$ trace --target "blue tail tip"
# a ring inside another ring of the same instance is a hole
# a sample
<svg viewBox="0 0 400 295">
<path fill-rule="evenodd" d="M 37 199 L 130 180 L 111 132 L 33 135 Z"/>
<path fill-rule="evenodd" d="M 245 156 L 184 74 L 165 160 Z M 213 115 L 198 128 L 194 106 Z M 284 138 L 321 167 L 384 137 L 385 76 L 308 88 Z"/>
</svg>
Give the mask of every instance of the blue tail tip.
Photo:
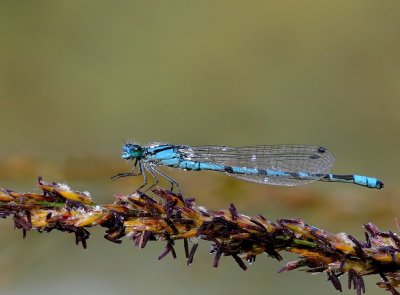
<svg viewBox="0 0 400 295">
<path fill-rule="evenodd" d="M 376 188 L 379 189 L 383 189 L 384 187 L 384 183 L 382 181 L 378 180 L 377 179 Z"/>
</svg>

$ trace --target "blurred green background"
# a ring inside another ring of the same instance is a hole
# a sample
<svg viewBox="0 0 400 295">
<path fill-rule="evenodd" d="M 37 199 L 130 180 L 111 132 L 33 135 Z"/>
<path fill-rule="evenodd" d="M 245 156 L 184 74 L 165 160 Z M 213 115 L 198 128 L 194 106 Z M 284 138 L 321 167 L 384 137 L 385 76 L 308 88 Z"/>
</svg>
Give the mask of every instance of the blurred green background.
<svg viewBox="0 0 400 295">
<path fill-rule="evenodd" d="M 345 231 L 363 238 L 361 224 L 372 221 L 382 228 L 395 230 L 394 219 L 399 209 L 400 191 L 398 183 L 400 162 L 397 156 L 400 140 L 400 1 L 136 1 L 115 2 L 97 1 L 34 1 L 30 2 L 4 1 L 0 4 L 1 45 L 0 50 L 0 186 L 22 191 L 35 190 L 35 178 L 40 174 L 48 181 L 67 181 L 74 189 L 91 191 L 98 202 L 112 202 L 113 194 L 131 192 L 142 180 L 133 178 L 112 182 L 110 176 L 131 168 L 118 157 L 123 140 L 132 140 L 143 144 L 153 141 L 198 145 L 209 144 L 242 145 L 287 143 L 316 144 L 329 148 L 336 156 L 335 173 L 356 173 L 379 177 L 385 181 L 385 191 L 375 191 L 344 184 L 314 184 L 298 188 L 278 188 L 243 182 L 212 173 L 194 173 L 164 170 L 179 181 L 185 193 L 211 209 L 226 208 L 231 201 L 245 214 L 261 213 L 271 219 L 301 217 L 311 224 L 336 232 Z M 20 232 L 13 231 L 10 219 L 1 223 L 0 290 L 2 294 L 69 294 L 73 293 L 114 294 L 204 294 L 230 293 L 269 294 L 338 294 L 322 276 L 315 277 L 299 272 L 276 274 L 281 264 L 261 255 L 247 272 L 243 272 L 231 259 L 223 258 L 218 269 L 213 269 L 208 243 L 202 243 L 191 267 L 185 265 L 182 245 L 178 242 L 178 259 L 173 262 L 170 256 L 159 262 L 156 258 L 165 245 L 151 242 L 144 250 L 135 249 L 128 240 L 117 246 L 102 239 L 102 229 L 94 229 L 87 251 L 73 245 L 73 236 L 59 233 L 43 234 L 31 232 L 23 242 Z M 367 279 L 367 294 L 384 294 L 374 284 L 378 277 Z M 295 257 L 285 256 L 287 262 Z"/>
</svg>

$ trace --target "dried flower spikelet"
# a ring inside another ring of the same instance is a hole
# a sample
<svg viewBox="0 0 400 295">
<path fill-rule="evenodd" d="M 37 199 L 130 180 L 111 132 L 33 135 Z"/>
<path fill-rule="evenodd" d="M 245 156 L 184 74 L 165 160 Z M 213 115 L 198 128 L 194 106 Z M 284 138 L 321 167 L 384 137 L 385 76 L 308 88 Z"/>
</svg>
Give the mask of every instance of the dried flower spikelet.
<svg viewBox="0 0 400 295">
<path fill-rule="evenodd" d="M 397 294 L 394 292 L 398 292 L 393 288 L 398 288 L 400 285 L 400 273 L 390 273 L 385 279 L 384 281 L 382 278 L 382 281 L 377 283 L 378 286 L 392 292 L 392 294 Z"/>
<path fill-rule="evenodd" d="M 76 222 L 74 222 L 74 226 L 79 227 L 87 227 L 94 226 L 98 224 L 102 224 L 109 217 L 109 213 L 99 212 L 89 212 L 91 213 L 81 214 Z"/>
<path fill-rule="evenodd" d="M 40 230 L 45 228 L 49 225 L 48 220 L 49 215 L 51 215 L 53 211 L 51 210 L 37 209 L 39 210 L 32 210 L 31 219 L 32 226 L 36 229 Z"/>
<path fill-rule="evenodd" d="M 10 190 L 2 190 L 2 191 L 15 199 L 21 198 L 21 197 L 25 195 L 22 193 L 17 192 Z"/>
<path fill-rule="evenodd" d="M 336 234 L 332 240 L 330 242 L 331 244 L 334 248 L 347 254 L 355 254 L 354 246 L 355 247 L 356 246 L 354 242 L 350 239 L 346 233 L 338 233 L 340 234 Z"/>
<path fill-rule="evenodd" d="M 311 266 L 317 266 L 315 265 L 322 266 L 327 266 L 335 261 L 333 257 L 326 256 L 322 253 L 317 251 L 313 251 L 312 249 L 306 249 L 296 248 L 292 247 L 292 248 L 288 250 L 292 253 L 298 254 L 301 257 L 307 260 L 307 265 Z"/>
<path fill-rule="evenodd" d="M 398 263 L 399 260 L 400 262 L 400 253 L 397 252 L 399 251 L 394 251 L 391 249 L 383 247 L 384 248 L 374 249 L 365 249 L 367 255 L 375 260 L 380 263 L 385 264 Z"/>
<path fill-rule="evenodd" d="M 125 213 L 129 211 L 130 210 L 128 206 L 119 204 L 106 204 L 102 206 L 102 207 L 110 211 L 114 211 L 120 213 Z"/>
<path fill-rule="evenodd" d="M 151 232 L 155 234 L 161 234 L 165 232 L 172 232 L 171 230 L 167 229 L 168 226 L 166 222 L 162 220 L 158 220 L 154 218 L 143 217 L 141 218 L 136 218 L 131 220 L 125 221 L 124 220 L 124 225 L 126 228 L 126 233 L 128 234 L 131 232 L 142 232 L 146 231 Z"/>
<path fill-rule="evenodd" d="M 377 270 L 376 269 L 373 264 L 364 261 L 351 259 L 346 259 L 341 262 L 341 263 L 338 270 L 348 272 L 352 270 L 356 271 L 358 274 L 363 275 L 367 275 L 372 273 Z"/>
<path fill-rule="evenodd" d="M 68 200 L 70 200 L 78 202 L 89 205 L 93 205 L 94 203 L 90 196 L 84 193 L 78 192 L 74 192 L 66 190 L 62 190 L 58 189 L 57 192 L 63 197 Z"/>
<path fill-rule="evenodd" d="M 10 202 L 14 201 L 14 197 L 9 194 L 4 190 L 0 190 L 0 202 Z"/>
<path fill-rule="evenodd" d="M 151 211 L 152 209 L 154 213 L 156 212 L 159 214 L 165 214 L 165 210 L 163 206 L 155 201 L 149 202 L 149 199 L 145 198 L 144 198 L 138 194 L 134 194 L 136 195 L 132 195 L 127 198 L 131 204 L 132 207 L 135 208 L 146 211 Z"/>
</svg>

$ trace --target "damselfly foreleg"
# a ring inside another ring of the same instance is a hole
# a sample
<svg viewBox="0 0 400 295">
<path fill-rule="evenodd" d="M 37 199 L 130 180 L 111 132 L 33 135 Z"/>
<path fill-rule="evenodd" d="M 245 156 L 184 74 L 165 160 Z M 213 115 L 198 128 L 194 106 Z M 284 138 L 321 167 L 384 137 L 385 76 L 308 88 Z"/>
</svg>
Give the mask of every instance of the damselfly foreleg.
<svg viewBox="0 0 400 295">
<path fill-rule="evenodd" d="M 141 163 L 140 163 L 137 158 L 130 172 L 122 173 L 120 173 L 111 177 L 112 180 L 115 180 L 123 177 L 132 176 L 138 176 L 143 174 Z M 139 170 L 138 172 L 135 172 L 137 166 L 139 166 Z M 138 164 L 139 162 L 139 165 Z"/>
</svg>

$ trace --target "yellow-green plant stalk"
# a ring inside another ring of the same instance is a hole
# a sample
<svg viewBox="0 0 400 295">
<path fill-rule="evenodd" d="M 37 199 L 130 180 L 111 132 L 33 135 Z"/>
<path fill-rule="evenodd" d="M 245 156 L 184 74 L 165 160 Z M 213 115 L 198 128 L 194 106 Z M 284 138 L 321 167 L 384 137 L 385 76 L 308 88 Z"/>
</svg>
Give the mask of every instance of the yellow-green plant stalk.
<svg viewBox="0 0 400 295">
<path fill-rule="evenodd" d="M 77 244 L 81 243 L 85 247 L 90 234 L 88 228 L 95 226 L 106 227 L 105 239 L 121 244 L 123 236 L 131 239 L 137 247 L 144 248 L 149 241 L 166 241 L 165 251 L 159 256 L 159 260 L 169 254 L 176 258 L 175 241 L 182 239 L 188 266 L 192 263 L 198 245 L 196 241 L 200 239 L 211 241 L 214 255 L 213 267 L 217 267 L 221 256 L 231 256 L 243 270 L 247 269 L 246 262 L 253 263 L 259 254 L 265 253 L 281 262 L 281 251 L 293 252 L 299 256 L 299 260 L 287 263 L 279 272 L 300 268 L 312 273 L 322 272 L 327 274 L 327 278 L 337 290 L 342 291 L 342 285 L 339 278 L 347 272 L 349 288 L 354 288 L 357 294 L 366 293 L 362 276 L 376 274 L 382 279 L 376 284 L 394 294 L 400 294 L 396 290 L 400 282 L 400 239 L 393 231 L 382 232 L 372 223 L 364 225 L 366 241 L 359 241 L 347 233 L 334 234 L 307 224 L 299 219 L 281 219 L 274 223 L 259 215 L 251 217 L 238 213 L 233 203 L 228 210 L 211 211 L 195 204 L 194 199 L 186 199 L 181 196 L 158 188 L 152 191 L 162 199 L 157 201 L 149 196 L 139 192 L 130 195 L 116 196 L 113 204 L 97 205 L 87 192 L 72 191 L 67 185 L 58 183 L 46 183 L 40 177 L 38 185 L 44 193 L 20 193 L 9 190 L 0 190 L 0 217 L 12 216 L 16 227 L 22 230 L 25 237 L 27 231 L 34 230 L 41 232 L 48 232 L 54 229 L 75 234 Z M 189 249 L 189 240 L 193 242 L 193 246 Z"/>
</svg>

